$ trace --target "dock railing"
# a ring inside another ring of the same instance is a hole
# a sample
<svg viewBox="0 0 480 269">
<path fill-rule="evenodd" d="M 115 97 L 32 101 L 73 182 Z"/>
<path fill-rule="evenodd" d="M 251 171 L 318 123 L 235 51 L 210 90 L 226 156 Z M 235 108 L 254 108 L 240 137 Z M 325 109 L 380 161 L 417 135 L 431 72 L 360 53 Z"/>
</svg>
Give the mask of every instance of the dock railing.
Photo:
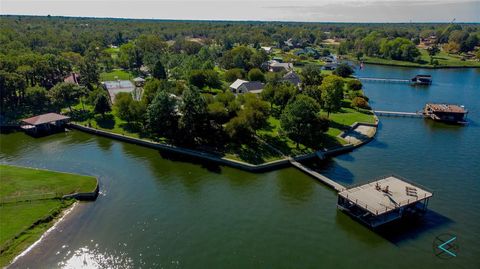
<svg viewBox="0 0 480 269">
<path fill-rule="evenodd" d="M 426 197 L 426 192 L 424 196 L 414 196 L 410 199 L 403 200 L 397 203 L 394 208 L 386 206 L 385 205 L 385 209 L 380 211 L 378 210 L 373 211 L 368 209 L 368 205 L 357 200 L 350 199 L 347 192 L 345 196 L 341 195 L 349 201 L 362 208 L 377 215 L 385 213 L 407 205 L 413 203 L 426 199 L 432 196 Z M 388 175 L 376 177 L 375 179 L 368 182 L 354 184 L 349 186 L 345 191 L 378 181 L 390 177 L 394 177 L 406 182 L 416 187 L 420 188 L 429 192 L 433 195 L 433 191 L 421 185 L 422 184 L 415 183 L 403 177 L 393 174 Z"/>
</svg>

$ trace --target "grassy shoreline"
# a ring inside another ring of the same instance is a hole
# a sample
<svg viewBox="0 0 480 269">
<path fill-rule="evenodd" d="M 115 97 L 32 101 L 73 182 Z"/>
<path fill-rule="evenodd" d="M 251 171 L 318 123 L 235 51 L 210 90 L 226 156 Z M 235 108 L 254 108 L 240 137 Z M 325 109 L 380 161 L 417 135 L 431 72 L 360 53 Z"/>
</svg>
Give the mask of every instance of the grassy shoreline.
<svg viewBox="0 0 480 269">
<path fill-rule="evenodd" d="M 0 217 L 2 220 L 0 223 L 0 267 L 8 264 L 16 256 L 23 251 L 30 245 L 39 239 L 43 233 L 51 227 L 64 210 L 70 207 L 75 201 L 71 199 L 63 199 L 63 195 L 79 192 L 92 192 L 96 187 L 97 181 L 94 177 L 53 171 L 1 164 L 0 165 Z"/>
<path fill-rule="evenodd" d="M 480 61 L 466 60 L 462 61 L 462 57 L 458 55 L 449 54 L 442 51 L 437 54 L 432 58 L 437 61 L 438 61 L 438 65 L 430 64 L 430 57 L 425 49 L 420 49 L 420 62 L 412 62 L 397 60 L 385 59 L 383 58 L 366 56 L 362 57 L 362 61 L 367 64 L 371 64 L 389 66 L 413 67 L 414 68 L 440 69 L 455 68 L 480 68 Z M 345 57 L 351 61 L 358 62 L 358 59 L 353 54 L 349 54 Z"/>
</svg>

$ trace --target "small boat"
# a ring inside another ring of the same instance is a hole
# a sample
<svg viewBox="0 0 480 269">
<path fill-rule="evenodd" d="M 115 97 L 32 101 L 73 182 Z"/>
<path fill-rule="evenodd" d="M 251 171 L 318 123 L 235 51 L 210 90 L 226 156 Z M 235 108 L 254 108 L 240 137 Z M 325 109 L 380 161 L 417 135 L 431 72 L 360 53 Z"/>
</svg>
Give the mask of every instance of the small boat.
<svg viewBox="0 0 480 269">
<path fill-rule="evenodd" d="M 431 85 L 432 83 L 432 79 L 431 75 L 417 75 L 411 79 L 411 83 L 414 85 Z"/>
</svg>

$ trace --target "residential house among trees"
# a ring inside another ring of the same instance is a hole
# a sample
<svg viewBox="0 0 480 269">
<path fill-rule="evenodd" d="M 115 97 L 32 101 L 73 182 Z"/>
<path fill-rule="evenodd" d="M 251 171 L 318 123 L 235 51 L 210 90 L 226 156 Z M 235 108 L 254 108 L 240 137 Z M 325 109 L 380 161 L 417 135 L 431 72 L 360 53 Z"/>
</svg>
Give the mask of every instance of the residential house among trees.
<svg viewBox="0 0 480 269">
<path fill-rule="evenodd" d="M 301 79 L 300 77 L 295 71 L 291 70 L 284 75 L 282 79 L 284 81 L 290 82 L 291 83 L 297 87 L 299 87 L 300 83 L 301 83 Z"/>
<path fill-rule="evenodd" d="M 276 72 L 287 71 L 293 70 L 293 63 L 282 63 L 274 61 L 272 61 L 269 65 L 268 71 L 272 72 Z"/>
<path fill-rule="evenodd" d="M 248 81 L 240 79 L 237 79 L 236 81 L 231 84 L 229 88 L 233 93 L 238 94 L 249 93 L 253 93 L 257 94 L 261 92 L 265 86 L 264 83 L 257 81 Z"/>
</svg>

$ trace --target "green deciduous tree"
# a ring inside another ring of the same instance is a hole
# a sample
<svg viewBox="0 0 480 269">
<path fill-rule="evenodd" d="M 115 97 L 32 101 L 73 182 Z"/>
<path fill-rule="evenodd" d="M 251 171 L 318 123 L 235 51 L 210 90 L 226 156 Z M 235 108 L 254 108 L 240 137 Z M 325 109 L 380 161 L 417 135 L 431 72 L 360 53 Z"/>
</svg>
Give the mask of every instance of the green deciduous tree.
<svg viewBox="0 0 480 269">
<path fill-rule="evenodd" d="M 89 59 L 87 58 L 81 63 L 80 68 L 80 84 L 86 86 L 89 90 L 93 90 L 94 86 L 98 85 L 100 76 L 98 66 L 95 60 L 93 59 Z"/>
<path fill-rule="evenodd" d="M 348 80 L 347 85 L 348 90 L 354 91 L 358 91 L 362 89 L 363 86 L 359 79 L 355 79 L 353 80 Z"/>
<path fill-rule="evenodd" d="M 46 111 L 50 108 L 50 100 L 48 96 L 48 92 L 45 88 L 38 86 L 33 86 L 35 87 L 30 87 L 26 89 L 25 100 L 27 105 L 29 106 L 31 111 L 37 112 L 41 112 Z"/>
<path fill-rule="evenodd" d="M 189 77 L 189 81 L 191 85 L 195 86 L 201 89 L 206 86 L 213 88 L 218 88 L 222 85 L 217 72 L 213 70 L 193 70 L 190 75 Z"/>
<path fill-rule="evenodd" d="M 104 114 L 111 111 L 111 106 L 108 98 L 106 94 L 107 93 L 102 92 L 98 94 L 94 102 L 94 112 L 99 114 L 106 115 Z"/>
<path fill-rule="evenodd" d="M 152 76 L 157 79 L 166 79 L 167 77 L 167 75 L 164 67 L 161 61 L 157 61 L 152 71 Z"/>
<path fill-rule="evenodd" d="M 270 111 L 268 102 L 262 101 L 257 95 L 248 93 L 244 95 L 244 101 L 243 108 L 239 111 L 237 116 L 233 118 L 226 124 L 225 129 L 226 133 L 232 138 L 240 142 L 251 142 L 252 137 L 256 131 L 266 126 Z"/>
<path fill-rule="evenodd" d="M 149 105 L 147 109 L 147 121 L 148 127 L 152 133 L 162 136 L 171 137 L 177 132 L 178 128 L 178 118 L 177 99 L 169 93 L 165 91 L 158 91 L 152 101 Z"/>
<path fill-rule="evenodd" d="M 319 104 L 323 103 L 322 102 L 322 92 L 320 86 L 321 85 L 310 85 L 308 86 L 304 86 L 303 91 L 302 89 L 302 94 L 306 95 L 312 98 Z"/>
<path fill-rule="evenodd" d="M 86 94 L 86 88 L 70 83 L 58 83 L 49 91 L 49 95 L 52 101 L 56 106 L 61 108 L 64 107 L 68 107 L 71 112 L 72 110 L 71 106 L 77 103 L 80 97 Z"/>
<path fill-rule="evenodd" d="M 233 68 L 228 70 L 224 73 L 224 77 L 225 81 L 229 82 L 233 82 L 237 79 L 241 79 L 244 78 L 244 73 L 242 69 L 238 68 Z"/>
<path fill-rule="evenodd" d="M 179 126 L 183 142 L 191 144 L 196 142 L 196 138 L 200 138 L 207 135 L 209 126 L 207 105 L 204 99 L 197 88 L 191 87 L 184 91 L 182 101 L 179 108 L 181 115 L 179 122 Z"/>
<path fill-rule="evenodd" d="M 290 83 L 268 83 L 265 87 L 261 94 L 262 99 L 267 101 L 280 107 L 281 111 L 293 97 L 298 93 L 298 89 Z"/>
<path fill-rule="evenodd" d="M 353 68 L 349 65 L 344 63 L 340 63 L 333 72 L 334 74 L 345 78 L 351 76 L 354 72 Z"/>
<path fill-rule="evenodd" d="M 305 85 L 320 85 L 322 82 L 323 78 L 320 67 L 315 65 L 306 65 L 302 70 L 300 74 L 302 78 L 302 84 Z"/>
<path fill-rule="evenodd" d="M 292 102 L 288 104 L 281 116 L 281 127 L 286 133 L 288 137 L 295 141 L 298 149 L 300 143 L 311 145 L 315 145 L 321 138 L 322 134 L 328 130 L 328 120 L 320 116 L 320 106 L 313 98 L 303 95 L 298 95 Z"/>
<path fill-rule="evenodd" d="M 380 54 L 385 58 L 396 60 L 413 61 L 416 57 L 420 55 L 420 53 L 418 49 L 413 42 L 405 38 L 398 37 L 392 40 L 382 39 L 380 46 Z"/>
<path fill-rule="evenodd" d="M 261 70 L 257 68 L 252 68 L 248 73 L 248 79 L 251 81 L 259 81 L 264 82 L 265 80 L 265 76 Z"/>
<path fill-rule="evenodd" d="M 343 78 L 333 75 L 329 76 L 325 77 L 320 87 L 322 92 L 321 96 L 322 100 L 322 106 L 325 111 L 327 111 L 327 115 L 329 116 L 331 112 L 337 111 L 341 108 L 341 104 L 343 97 Z"/>
</svg>

